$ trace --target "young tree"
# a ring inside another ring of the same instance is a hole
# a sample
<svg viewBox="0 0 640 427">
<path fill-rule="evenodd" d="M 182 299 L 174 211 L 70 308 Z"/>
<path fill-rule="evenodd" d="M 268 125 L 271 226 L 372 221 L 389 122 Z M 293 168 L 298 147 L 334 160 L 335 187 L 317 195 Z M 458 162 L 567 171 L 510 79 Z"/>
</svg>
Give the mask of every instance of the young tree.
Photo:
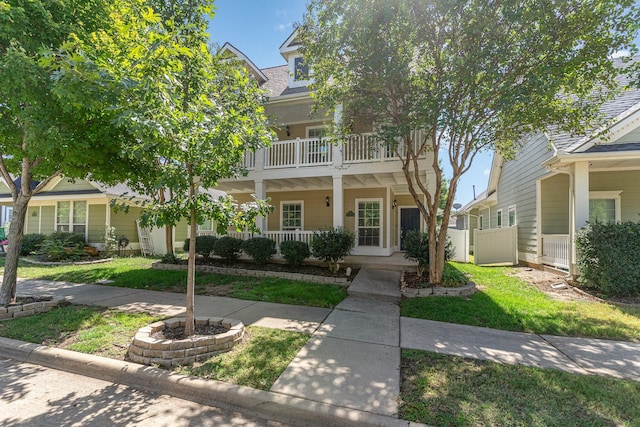
<svg viewBox="0 0 640 427">
<path fill-rule="evenodd" d="M 299 32 L 306 63 L 313 71 L 316 108 L 343 106 L 342 132 L 347 134 L 351 123 L 360 119 L 374 123 L 377 140 L 395 150 L 400 159 L 409 190 L 428 225 L 429 253 L 429 281 L 434 284 L 442 284 L 447 227 L 459 179 L 470 167 L 476 154 L 482 149 L 494 149 L 506 156 L 513 155 L 518 140 L 523 136 L 555 125 L 574 132 L 582 132 L 598 120 L 598 106 L 616 89 L 615 77 L 621 71 L 612 64 L 611 54 L 625 48 L 635 49 L 632 42 L 638 27 L 638 11 L 633 0 L 462 0 L 311 0 Z M 442 192 L 443 172 L 437 161 L 441 154 L 453 169 L 439 227 L 437 221 Z M 420 169 L 430 169 L 434 181 L 428 183 L 421 179 Z M 428 152 L 433 156 L 429 165 L 423 159 Z"/>
<path fill-rule="evenodd" d="M 127 139 L 126 133 L 111 126 L 112 113 L 108 111 L 88 111 L 80 105 L 63 102 L 55 95 L 55 83 L 52 71 L 42 64 L 43 55 L 41 51 L 46 48 L 55 49 L 62 45 L 72 35 L 81 38 L 98 28 L 108 25 L 107 2 L 99 0 L 60 0 L 56 1 L 36 0 L 0 0 L 0 100 L 0 175 L 8 186 L 12 195 L 14 212 L 8 235 L 9 242 L 0 294 L 0 304 L 6 304 L 15 299 L 18 258 L 22 242 L 27 206 L 33 195 L 39 193 L 55 178 L 62 175 L 73 178 L 85 178 L 90 171 L 94 177 L 110 182 L 127 172 L 128 160 L 121 158 L 119 145 Z"/>
<path fill-rule="evenodd" d="M 174 226 L 185 217 L 190 224 L 185 335 L 192 335 L 195 327 L 194 312 L 195 252 L 197 224 L 211 218 L 215 220 L 219 232 L 224 232 L 230 226 L 255 230 L 254 217 L 268 213 L 268 204 L 259 200 L 238 206 L 231 197 L 214 197 L 206 190 L 216 187 L 219 179 L 243 174 L 242 162 L 245 152 L 268 144 L 271 139 L 258 85 L 237 62 L 211 54 L 207 46 L 207 16 L 212 16 L 212 0 L 132 0 L 127 7 L 112 12 L 115 22 L 112 30 L 94 34 L 89 43 L 79 43 L 73 47 L 73 54 L 68 54 L 57 79 L 68 88 L 92 86 L 107 88 L 106 93 L 117 93 L 117 102 L 107 107 L 117 113 L 117 123 L 136 136 L 136 143 L 126 147 L 131 159 L 141 164 L 146 172 L 128 183 L 133 189 L 150 196 L 157 195 L 159 190 L 170 188 L 172 195 L 166 200 L 153 196 L 144 208 L 143 223 L 158 226 Z"/>
</svg>

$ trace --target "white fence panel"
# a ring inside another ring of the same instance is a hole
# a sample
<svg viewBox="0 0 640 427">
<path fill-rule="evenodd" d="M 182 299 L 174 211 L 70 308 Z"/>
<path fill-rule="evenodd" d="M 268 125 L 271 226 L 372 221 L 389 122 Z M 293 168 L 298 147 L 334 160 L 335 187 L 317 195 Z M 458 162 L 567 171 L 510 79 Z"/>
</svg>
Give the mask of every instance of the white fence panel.
<svg viewBox="0 0 640 427">
<path fill-rule="evenodd" d="M 474 230 L 474 263 L 479 265 L 496 264 L 505 264 L 516 265 L 518 262 L 518 232 L 517 227 L 511 227 L 481 230 Z"/>
<path fill-rule="evenodd" d="M 451 260 L 458 262 L 464 262 L 465 263 L 469 261 L 469 230 L 448 229 L 448 235 L 450 240 L 452 244 L 455 249 L 455 254 Z"/>
</svg>

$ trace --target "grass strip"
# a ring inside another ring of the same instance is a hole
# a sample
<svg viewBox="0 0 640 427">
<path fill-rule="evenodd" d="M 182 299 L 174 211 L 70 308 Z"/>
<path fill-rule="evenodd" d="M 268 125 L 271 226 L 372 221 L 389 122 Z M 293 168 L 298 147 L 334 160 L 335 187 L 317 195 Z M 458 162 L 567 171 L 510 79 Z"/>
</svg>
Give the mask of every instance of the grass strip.
<svg viewBox="0 0 640 427">
<path fill-rule="evenodd" d="M 82 265 L 44 265 L 32 264 L 21 261 L 19 265 L 18 276 L 23 278 L 93 284 L 105 280 L 112 281 L 108 286 L 182 293 L 186 293 L 186 271 L 158 270 L 151 268 L 151 263 L 158 260 L 138 257 L 118 258 L 105 263 Z M 226 296 L 248 300 L 331 308 L 335 306 L 346 297 L 346 290 L 343 286 L 328 284 L 320 284 L 286 279 L 202 273 L 196 272 L 195 294 L 204 295 Z M 0 260 L 3 266 L 4 260 Z"/>
<path fill-rule="evenodd" d="M 553 370 L 500 364 L 414 350 L 402 350 L 402 374 L 400 418 L 440 426 L 560 426 L 564 427 L 583 426 L 637 426 L 640 419 L 640 383 L 594 376 L 585 376 Z"/>
<path fill-rule="evenodd" d="M 554 300 L 536 288 L 509 274 L 513 269 L 501 267 L 482 267 L 470 264 L 451 263 L 457 268 L 465 273 L 480 287 L 481 291 L 468 298 L 458 297 L 432 297 L 408 299 L 403 301 L 401 311 L 402 316 L 506 330 L 565 336 L 598 338 L 640 342 L 640 309 L 596 302 L 564 302 Z"/>
</svg>

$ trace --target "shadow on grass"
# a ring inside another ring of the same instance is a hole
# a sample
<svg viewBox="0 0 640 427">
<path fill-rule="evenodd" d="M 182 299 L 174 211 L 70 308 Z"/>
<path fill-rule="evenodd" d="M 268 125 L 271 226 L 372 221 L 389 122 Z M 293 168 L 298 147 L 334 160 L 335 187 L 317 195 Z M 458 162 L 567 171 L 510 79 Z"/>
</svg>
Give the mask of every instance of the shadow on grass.
<svg viewBox="0 0 640 427">
<path fill-rule="evenodd" d="M 489 426 L 513 425 L 518 426 L 593 426 L 634 425 L 640 417 L 640 383 L 599 377 L 585 376 L 553 370 L 500 364 L 413 350 L 402 350 L 402 377 L 400 418 L 435 425 L 466 426 L 484 425 Z"/>
</svg>

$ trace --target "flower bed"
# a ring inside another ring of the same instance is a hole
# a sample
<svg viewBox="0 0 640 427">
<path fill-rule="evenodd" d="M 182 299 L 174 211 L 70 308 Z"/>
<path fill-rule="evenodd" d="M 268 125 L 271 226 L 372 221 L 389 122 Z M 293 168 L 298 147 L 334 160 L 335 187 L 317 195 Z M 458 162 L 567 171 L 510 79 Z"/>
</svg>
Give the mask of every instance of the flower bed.
<svg viewBox="0 0 640 427">
<path fill-rule="evenodd" d="M 405 280 L 405 273 L 403 273 L 401 279 L 401 291 L 403 296 L 409 298 L 435 296 L 452 296 L 467 297 L 472 295 L 478 290 L 472 281 L 467 281 L 466 285 L 454 287 L 431 287 L 431 286 L 416 288 L 418 287 L 407 287 Z"/>
</svg>

